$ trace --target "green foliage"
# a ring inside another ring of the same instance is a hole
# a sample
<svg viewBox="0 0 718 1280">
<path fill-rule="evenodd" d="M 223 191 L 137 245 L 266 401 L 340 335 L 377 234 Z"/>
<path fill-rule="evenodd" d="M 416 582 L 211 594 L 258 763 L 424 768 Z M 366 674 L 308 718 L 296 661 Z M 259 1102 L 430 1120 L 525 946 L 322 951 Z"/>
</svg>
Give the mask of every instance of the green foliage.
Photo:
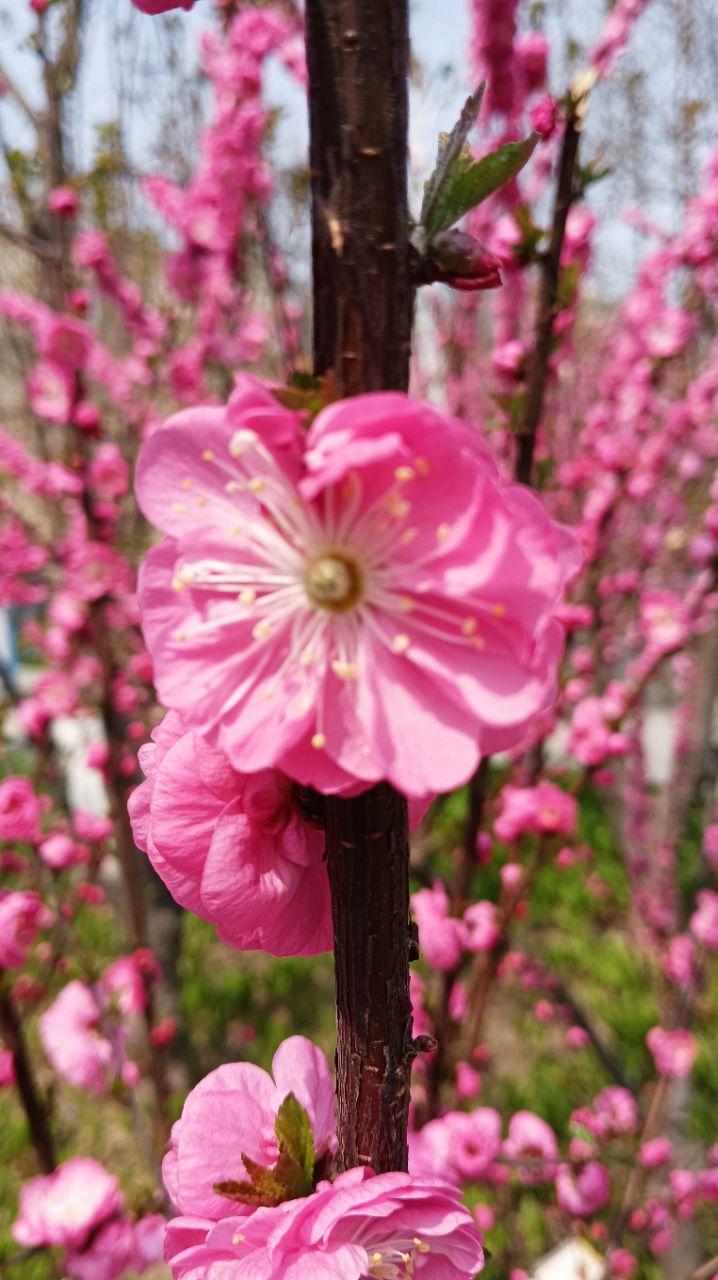
<svg viewBox="0 0 718 1280">
<path fill-rule="evenodd" d="M 420 219 L 426 245 L 440 232 L 451 227 L 463 216 L 516 176 L 528 161 L 538 141 L 538 135 L 534 134 L 519 142 L 507 143 L 475 162 L 467 138 L 478 117 L 485 90 L 484 83 L 466 101 L 458 121 L 451 132 L 440 135 L 435 169 L 425 186 Z"/>
</svg>

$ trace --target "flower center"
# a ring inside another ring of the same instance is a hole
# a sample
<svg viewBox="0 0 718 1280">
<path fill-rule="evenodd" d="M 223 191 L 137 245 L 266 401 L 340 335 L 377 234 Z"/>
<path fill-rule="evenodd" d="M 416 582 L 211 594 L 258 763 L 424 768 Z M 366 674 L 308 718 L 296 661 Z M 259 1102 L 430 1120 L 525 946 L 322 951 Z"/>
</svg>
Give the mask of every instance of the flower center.
<svg viewBox="0 0 718 1280">
<path fill-rule="evenodd" d="M 369 1276 L 374 1280 L 408 1280 L 414 1276 L 416 1257 L 430 1253 L 430 1246 L 418 1237 L 414 1237 L 412 1241 L 398 1241 L 393 1244 L 386 1244 L 375 1251 L 369 1253 Z"/>
<path fill-rule="evenodd" d="M 348 609 L 357 603 L 362 594 L 362 576 L 357 565 L 340 553 L 331 553 L 322 556 L 310 564 L 304 575 L 304 585 L 308 596 L 313 604 L 332 611 L 342 611 Z"/>
</svg>

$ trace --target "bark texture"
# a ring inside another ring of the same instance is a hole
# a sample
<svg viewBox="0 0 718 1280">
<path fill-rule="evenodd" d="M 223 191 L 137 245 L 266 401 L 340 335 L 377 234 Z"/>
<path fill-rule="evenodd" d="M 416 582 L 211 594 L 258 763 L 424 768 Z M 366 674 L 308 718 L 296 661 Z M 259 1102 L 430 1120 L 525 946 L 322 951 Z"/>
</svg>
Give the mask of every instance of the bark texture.
<svg viewBox="0 0 718 1280">
<path fill-rule="evenodd" d="M 412 297 L 410 280 L 406 180 L 407 128 L 408 15 L 406 0 L 306 0 L 307 44 L 310 91 L 310 157 L 312 196 L 315 372 L 333 372 L 341 396 L 380 390 L 408 390 Z M 327 852 L 334 918 L 337 1021 L 337 1104 L 340 1166 L 370 1165 L 378 1172 L 406 1168 L 409 1082 L 413 1049 L 408 983 L 410 950 L 408 872 L 409 852 L 406 801 L 384 783 L 351 800 L 326 798 Z"/>
</svg>

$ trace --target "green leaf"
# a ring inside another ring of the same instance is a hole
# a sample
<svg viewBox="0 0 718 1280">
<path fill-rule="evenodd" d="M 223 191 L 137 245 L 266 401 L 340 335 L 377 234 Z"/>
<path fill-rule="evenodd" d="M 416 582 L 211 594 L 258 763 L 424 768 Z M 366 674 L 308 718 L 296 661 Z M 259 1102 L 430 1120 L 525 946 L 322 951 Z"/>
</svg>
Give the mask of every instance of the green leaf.
<svg viewBox="0 0 718 1280">
<path fill-rule="evenodd" d="M 538 141 L 538 134 L 533 134 L 520 142 L 506 143 L 477 162 L 473 162 L 469 147 L 463 146 L 456 155 L 441 187 L 436 193 L 427 210 L 422 210 L 422 223 L 428 241 L 439 232 L 448 228 L 519 173 L 530 157 Z"/>
<path fill-rule="evenodd" d="M 421 210 L 420 221 L 423 227 L 429 227 L 433 209 L 441 194 L 455 164 L 461 155 L 467 151 L 471 161 L 471 151 L 466 145 L 467 137 L 478 116 L 486 88 L 485 80 L 465 103 L 457 123 L 449 134 L 440 133 L 436 165 L 434 171 L 425 186 L 425 191 Z"/>
<path fill-rule="evenodd" d="M 250 1176 L 250 1181 L 225 1180 L 212 1186 L 215 1193 L 233 1201 L 258 1207 L 275 1207 L 285 1201 L 300 1198 L 311 1194 L 313 1187 L 311 1177 L 308 1181 L 304 1170 L 293 1157 L 284 1152 L 279 1157 L 273 1169 L 260 1165 L 245 1154 L 242 1155 L 242 1160 Z"/>
<path fill-rule="evenodd" d="M 310 1119 L 306 1111 L 301 1105 L 293 1093 L 289 1093 L 280 1105 L 275 1122 L 275 1132 L 280 1152 L 280 1156 L 285 1153 L 294 1160 L 301 1170 L 311 1190 L 314 1171 L 315 1155 Z"/>
</svg>

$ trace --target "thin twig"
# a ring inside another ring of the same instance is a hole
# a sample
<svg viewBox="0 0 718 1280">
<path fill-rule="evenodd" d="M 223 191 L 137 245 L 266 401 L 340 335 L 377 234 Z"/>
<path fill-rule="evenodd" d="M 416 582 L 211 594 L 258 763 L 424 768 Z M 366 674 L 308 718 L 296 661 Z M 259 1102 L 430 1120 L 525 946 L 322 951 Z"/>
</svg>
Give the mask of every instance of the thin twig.
<svg viewBox="0 0 718 1280">
<path fill-rule="evenodd" d="M 572 101 L 566 120 L 561 154 L 549 249 L 542 262 L 542 272 L 538 304 L 536 333 L 528 379 L 523 420 L 517 436 L 516 479 L 522 483 L 530 484 L 537 433 L 541 420 L 557 309 L 561 259 L 568 213 L 575 196 L 574 184 L 582 116 L 577 111 L 577 103 Z"/>
<path fill-rule="evenodd" d="M 40 1166 L 45 1174 L 53 1172 L 57 1165 L 55 1149 L 45 1102 L 42 1098 L 36 1083 L 20 1019 L 9 991 L 0 985 L 0 1028 L 4 1040 L 12 1054 L 17 1091 L 26 1116 L 32 1143 L 37 1155 Z"/>
</svg>

